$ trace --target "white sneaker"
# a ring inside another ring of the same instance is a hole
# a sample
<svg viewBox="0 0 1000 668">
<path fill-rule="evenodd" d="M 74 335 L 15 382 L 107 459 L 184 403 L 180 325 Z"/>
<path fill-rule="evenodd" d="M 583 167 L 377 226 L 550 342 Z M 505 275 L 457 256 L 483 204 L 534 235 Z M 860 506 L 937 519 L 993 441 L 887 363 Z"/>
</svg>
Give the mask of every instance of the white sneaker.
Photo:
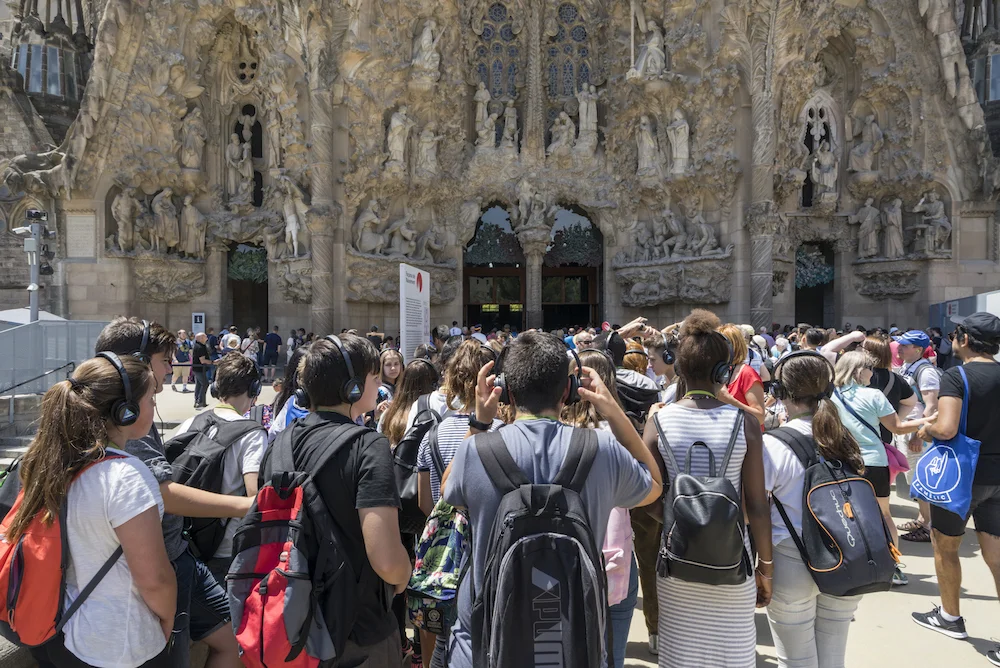
<svg viewBox="0 0 1000 668">
<path fill-rule="evenodd" d="M 649 634 L 648 648 L 650 653 L 654 655 L 658 655 L 658 634 Z"/>
</svg>

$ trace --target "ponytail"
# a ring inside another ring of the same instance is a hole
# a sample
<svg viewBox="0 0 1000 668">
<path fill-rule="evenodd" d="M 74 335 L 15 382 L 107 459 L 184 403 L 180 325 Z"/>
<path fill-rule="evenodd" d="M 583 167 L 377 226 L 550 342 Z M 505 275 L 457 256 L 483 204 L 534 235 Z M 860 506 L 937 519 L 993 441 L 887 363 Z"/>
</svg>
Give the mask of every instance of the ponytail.
<svg viewBox="0 0 1000 668">
<path fill-rule="evenodd" d="M 818 400 L 812 422 L 812 428 L 813 436 L 823 457 L 829 460 L 838 460 L 843 462 L 859 473 L 863 473 L 865 468 L 858 443 L 852 434 L 843 424 L 836 406 L 829 397 Z"/>
</svg>

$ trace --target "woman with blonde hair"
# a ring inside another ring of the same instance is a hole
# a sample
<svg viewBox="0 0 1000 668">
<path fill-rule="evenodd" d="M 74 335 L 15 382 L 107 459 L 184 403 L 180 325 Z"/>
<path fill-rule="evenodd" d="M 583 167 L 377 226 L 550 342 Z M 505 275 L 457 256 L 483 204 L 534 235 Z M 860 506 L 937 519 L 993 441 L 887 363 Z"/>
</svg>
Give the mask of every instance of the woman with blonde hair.
<svg viewBox="0 0 1000 668">
<path fill-rule="evenodd" d="M 64 611 L 107 563 L 112 566 L 55 639 L 30 651 L 41 668 L 103 666 L 137 667 L 159 665 L 174 625 L 177 592 L 176 579 L 165 549 L 161 527 L 163 503 L 158 484 L 144 462 L 121 451 L 127 441 L 146 437 L 153 423 L 156 382 L 148 365 L 135 357 L 102 353 L 78 366 L 70 379 L 55 384 L 43 397 L 38 431 L 18 468 L 22 491 L 21 503 L 3 522 L 3 542 L 16 544 L 39 514 L 44 522 L 63 512 L 62 527 L 68 549 L 69 567 L 66 571 Z"/>
<path fill-rule="evenodd" d="M 756 418 L 759 424 L 763 425 L 765 418 L 765 399 L 762 378 L 746 361 L 749 353 L 747 344 L 742 331 L 738 325 L 730 323 L 722 326 L 718 330 L 729 342 L 732 355 L 730 362 L 732 372 L 728 385 L 720 390 L 719 399 L 746 412 Z"/>
<path fill-rule="evenodd" d="M 892 434 L 907 434 L 915 432 L 923 425 L 933 421 L 937 416 L 906 421 L 902 420 L 882 390 L 869 387 L 878 360 L 865 349 L 843 353 L 836 365 L 834 402 L 842 422 L 859 444 L 865 469 L 862 473 L 873 485 L 878 501 L 891 532 L 894 544 L 898 545 L 897 531 L 891 515 L 889 499 L 890 491 L 890 479 L 888 455 L 878 425 L 884 426 Z M 892 583 L 896 585 L 905 585 L 908 581 L 898 568 Z"/>
<path fill-rule="evenodd" d="M 392 401 L 399 380 L 403 370 L 404 362 L 403 355 L 397 350 L 389 348 L 382 351 L 379 356 L 380 364 L 380 378 L 381 384 L 379 388 L 376 406 L 374 413 L 374 422 L 377 423 Z"/>
</svg>

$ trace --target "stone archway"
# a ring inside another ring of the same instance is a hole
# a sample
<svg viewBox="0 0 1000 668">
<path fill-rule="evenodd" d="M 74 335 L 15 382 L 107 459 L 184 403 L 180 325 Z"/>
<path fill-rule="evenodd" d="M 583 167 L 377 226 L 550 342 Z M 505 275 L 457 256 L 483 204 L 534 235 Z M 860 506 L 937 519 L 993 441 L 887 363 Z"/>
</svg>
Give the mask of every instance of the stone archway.
<svg viewBox="0 0 1000 668">
<path fill-rule="evenodd" d="M 486 332 L 507 325 L 519 331 L 525 327 L 525 309 L 527 282 L 525 256 L 511 222 L 510 215 L 501 203 L 493 202 L 485 207 L 476 226 L 475 234 L 465 248 L 463 255 L 463 317 L 468 324 L 481 324 Z"/>
<path fill-rule="evenodd" d="M 559 206 L 554 214 L 554 223 L 541 270 L 541 296 L 542 325 L 546 330 L 563 329 L 573 326 L 586 326 L 600 321 L 600 297 L 602 290 L 604 240 L 596 222 L 591 220 L 582 209 L 572 206 Z"/>
</svg>

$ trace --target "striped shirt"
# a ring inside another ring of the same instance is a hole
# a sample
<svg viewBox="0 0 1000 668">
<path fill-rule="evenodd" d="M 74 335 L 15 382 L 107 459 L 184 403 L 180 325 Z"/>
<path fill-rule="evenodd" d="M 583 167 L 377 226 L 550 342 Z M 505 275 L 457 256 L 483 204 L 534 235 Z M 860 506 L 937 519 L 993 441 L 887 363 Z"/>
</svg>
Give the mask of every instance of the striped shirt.
<svg viewBox="0 0 1000 668">
<path fill-rule="evenodd" d="M 443 464 L 447 468 L 469 430 L 469 413 L 452 413 L 438 425 L 437 440 Z M 430 430 L 423 438 L 418 449 L 417 466 L 419 471 L 430 473 L 431 490 L 433 502 L 436 505 L 440 497 L 440 483 L 441 475 L 434 466 L 429 438 Z M 498 420 L 494 420 L 491 431 L 495 430 L 504 423 Z"/>
</svg>

